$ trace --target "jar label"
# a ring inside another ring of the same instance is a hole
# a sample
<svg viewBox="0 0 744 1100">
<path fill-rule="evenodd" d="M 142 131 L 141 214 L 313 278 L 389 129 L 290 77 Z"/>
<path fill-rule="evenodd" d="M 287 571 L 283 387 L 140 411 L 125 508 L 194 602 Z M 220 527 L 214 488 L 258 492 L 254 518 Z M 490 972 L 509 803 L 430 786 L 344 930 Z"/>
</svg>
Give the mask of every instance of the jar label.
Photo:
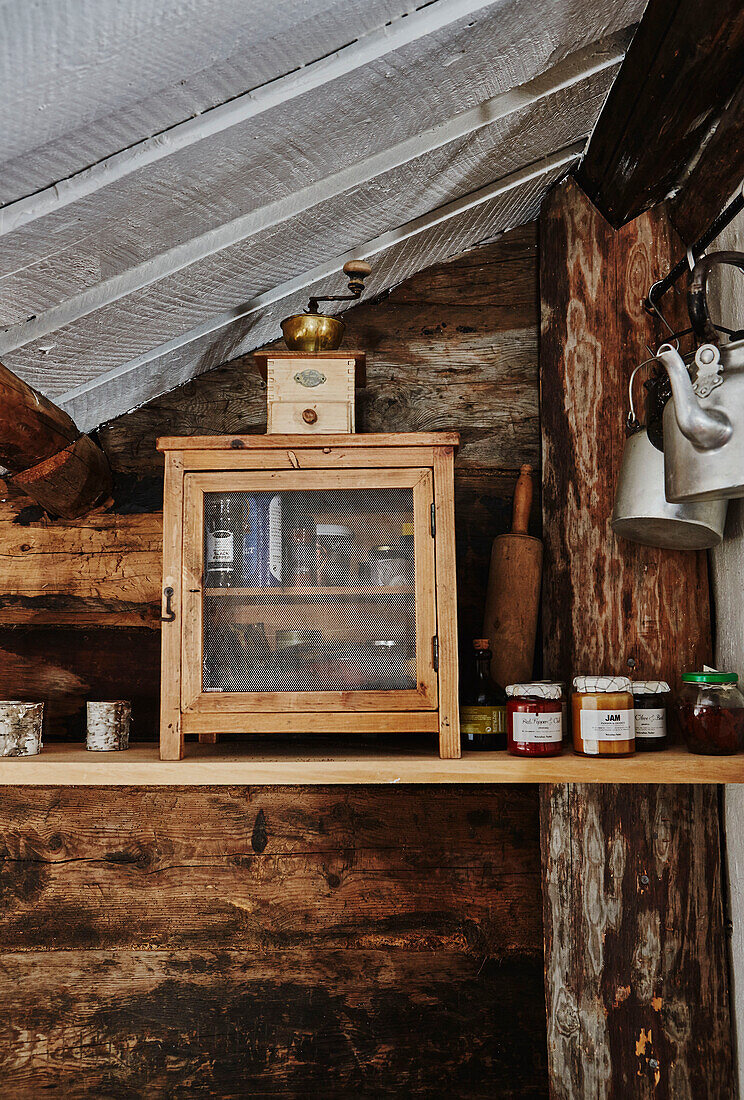
<svg viewBox="0 0 744 1100">
<path fill-rule="evenodd" d="M 206 547 L 207 568 L 212 568 L 223 566 L 232 566 L 234 559 L 234 537 L 231 532 L 221 531 L 207 532 Z"/>
<path fill-rule="evenodd" d="M 586 741 L 632 741 L 634 737 L 634 710 L 587 710 L 581 709 L 580 714 L 580 720 L 581 740 Z"/>
<path fill-rule="evenodd" d="M 499 734 L 506 733 L 506 708 L 499 706 L 464 706 L 460 708 L 461 732 L 466 737 Z"/>
<path fill-rule="evenodd" d="M 537 713 L 539 714 L 514 712 L 512 716 L 513 732 L 513 740 L 519 743 L 534 744 L 561 743 L 563 734 L 562 712 Z"/>
<path fill-rule="evenodd" d="M 635 709 L 635 733 L 637 739 L 658 739 L 666 736 L 666 712 L 664 708 L 656 709 Z"/>
</svg>

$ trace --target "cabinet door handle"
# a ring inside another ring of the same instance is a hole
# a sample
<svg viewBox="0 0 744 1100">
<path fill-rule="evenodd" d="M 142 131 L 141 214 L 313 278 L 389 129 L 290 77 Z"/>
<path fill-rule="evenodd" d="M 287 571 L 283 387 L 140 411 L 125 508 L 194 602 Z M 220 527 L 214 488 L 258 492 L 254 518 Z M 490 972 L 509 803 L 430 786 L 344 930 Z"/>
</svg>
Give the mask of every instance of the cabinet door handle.
<svg viewBox="0 0 744 1100">
<path fill-rule="evenodd" d="M 174 594 L 174 589 L 169 586 L 164 588 L 163 593 L 165 597 L 166 604 L 165 609 L 165 615 L 161 615 L 160 620 L 162 622 L 175 622 L 176 614 L 171 605 L 171 601 Z"/>
</svg>

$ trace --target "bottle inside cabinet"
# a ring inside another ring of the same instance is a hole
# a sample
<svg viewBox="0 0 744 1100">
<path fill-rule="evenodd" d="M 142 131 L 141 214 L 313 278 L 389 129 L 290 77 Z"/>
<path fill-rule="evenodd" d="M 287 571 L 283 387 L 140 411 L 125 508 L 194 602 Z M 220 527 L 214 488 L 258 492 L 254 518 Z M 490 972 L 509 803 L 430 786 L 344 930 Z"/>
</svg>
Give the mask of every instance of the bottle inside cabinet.
<svg viewBox="0 0 744 1100">
<path fill-rule="evenodd" d="M 252 692 L 363 691 L 411 690 L 416 688 L 416 612 L 412 489 L 340 490 L 205 494 L 203 690 Z M 393 547 L 399 561 L 394 569 L 381 567 L 380 546 Z M 396 547 L 404 530 L 411 543 L 405 547 L 406 569 L 400 567 L 405 551 Z"/>
</svg>

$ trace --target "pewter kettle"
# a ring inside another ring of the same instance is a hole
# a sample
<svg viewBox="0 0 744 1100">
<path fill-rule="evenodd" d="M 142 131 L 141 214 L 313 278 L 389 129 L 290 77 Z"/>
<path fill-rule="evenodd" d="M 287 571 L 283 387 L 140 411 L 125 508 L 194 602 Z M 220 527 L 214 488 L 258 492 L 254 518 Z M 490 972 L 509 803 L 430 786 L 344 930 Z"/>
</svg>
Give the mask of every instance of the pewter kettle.
<svg viewBox="0 0 744 1100">
<path fill-rule="evenodd" d="M 712 267 L 719 264 L 736 266 L 744 272 L 744 252 L 716 252 L 700 259 L 694 267 L 688 294 L 688 308 L 695 335 L 703 341 L 695 355 L 693 376 L 679 353 L 669 344 L 662 345 L 656 355 L 669 374 L 672 394 L 663 414 L 665 490 L 669 502 L 693 502 L 744 497 L 744 332 L 730 342 L 719 347 L 718 335 L 709 315 L 706 292 L 708 275 Z"/>
<path fill-rule="evenodd" d="M 646 364 L 641 364 L 632 372 L 629 383 L 629 398 L 630 412 L 626 422 L 628 433 L 617 483 L 611 525 L 616 535 L 641 544 L 671 549 L 702 549 L 718 545 L 722 540 L 726 517 L 727 503 L 724 499 L 701 503 L 672 504 L 666 501 L 664 487 L 664 455 L 650 441 L 647 429 L 636 417 L 633 396 L 633 384 L 636 373 Z M 645 385 L 650 392 L 654 384 L 653 380 Z"/>
</svg>

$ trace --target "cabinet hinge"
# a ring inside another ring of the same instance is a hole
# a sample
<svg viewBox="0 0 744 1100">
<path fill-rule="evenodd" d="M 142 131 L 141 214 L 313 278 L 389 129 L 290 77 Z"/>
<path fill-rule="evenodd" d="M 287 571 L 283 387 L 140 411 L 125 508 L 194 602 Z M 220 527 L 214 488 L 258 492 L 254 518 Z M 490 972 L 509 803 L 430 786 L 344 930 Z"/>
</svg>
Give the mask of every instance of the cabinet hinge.
<svg viewBox="0 0 744 1100">
<path fill-rule="evenodd" d="M 432 649 L 433 667 L 435 672 L 439 672 L 439 645 L 438 634 L 432 637 Z"/>
<path fill-rule="evenodd" d="M 435 504 L 433 501 L 430 507 L 431 527 L 431 534 L 432 538 L 436 538 L 436 525 Z"/>
</svg>

